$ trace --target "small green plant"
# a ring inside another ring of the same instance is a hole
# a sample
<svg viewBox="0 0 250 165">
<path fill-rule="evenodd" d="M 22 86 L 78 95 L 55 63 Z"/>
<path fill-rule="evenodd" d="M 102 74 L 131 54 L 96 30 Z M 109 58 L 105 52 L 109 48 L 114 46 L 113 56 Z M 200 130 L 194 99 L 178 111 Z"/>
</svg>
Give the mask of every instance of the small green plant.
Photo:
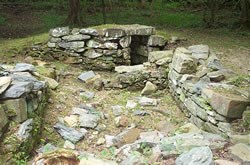
<svg viewBox="0 0 250 165">
<path fill-rule="evenodd" d="M 152 153 L 152 148 L 145 143 L 141 143 L 140 148 L 142 152 L 142 154 L 146 156 L 150 156 Z"/>
<path fill-rule="evenodd" d="M 103 150 L 102 150 L 100 154 L 102 155 L 100 157 L 104 159 L 114 159 L 115 155 L 115 147 L 109 147 L 111 148 L 106 148 Z"/>
<path fill-rule="evenodd" d="M 26 153 L 24 152 L 17 152 L 19 153 L 15 154 L 14 159 L 15 164 L 18 165 L 26 165 L 27 163 L 28 157 Z"/>
</svg>

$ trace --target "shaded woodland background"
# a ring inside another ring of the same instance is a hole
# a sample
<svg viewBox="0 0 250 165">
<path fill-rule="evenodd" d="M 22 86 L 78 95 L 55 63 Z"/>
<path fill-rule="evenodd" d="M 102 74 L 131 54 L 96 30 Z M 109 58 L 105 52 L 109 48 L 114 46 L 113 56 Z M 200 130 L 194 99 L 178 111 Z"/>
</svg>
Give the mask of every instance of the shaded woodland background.
<svg viewBox="0 0 250 165">
<path fill-rule="evenodd" d="M 11 38 L 20 37 L 36 33 L 46 32 L 51 28 L 58 26 L 63 26 L 70 25 L 75 27 L 79 26 L 84 27 L 101 24 L 130 24 L 134 23 L 154 26 L 161 29 L 167 28 L 186 29 L 218 29 L 222 32 L 227 31 L 232 31 L 249 36 L 250 20 L 250 0 L 48 0 L 0 0 L 0 38 Z"/>
</svg>

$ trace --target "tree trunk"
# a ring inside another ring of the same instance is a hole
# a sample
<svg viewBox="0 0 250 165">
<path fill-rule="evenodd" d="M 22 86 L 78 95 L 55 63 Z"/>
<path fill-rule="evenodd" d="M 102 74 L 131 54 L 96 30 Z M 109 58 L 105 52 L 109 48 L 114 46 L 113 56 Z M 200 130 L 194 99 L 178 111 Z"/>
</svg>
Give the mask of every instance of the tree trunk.
<svg viewBox="0 0 250 165">
<path fill-rule="evenodd" d="M 66 23 L 71 24 L 79 24 L 77 25 L 81 24 L 80 13 L 80 0 L 69 0 L 69 8 L 68 19 L 67 17 Z"/>
<path fill-rule="evenodd" d="M 105 0 L 102 0 L 102 8 L 103 20 L 103 24 L 106 24 L 106 7 Z"/>
<path fill-rule="evenodd" d="M 250 28 L 250 1 L 248 0 L 241 0 L 240 4 L 241 6 L 241 21 L 243 26 L 249 28 Z"/>
</svg>

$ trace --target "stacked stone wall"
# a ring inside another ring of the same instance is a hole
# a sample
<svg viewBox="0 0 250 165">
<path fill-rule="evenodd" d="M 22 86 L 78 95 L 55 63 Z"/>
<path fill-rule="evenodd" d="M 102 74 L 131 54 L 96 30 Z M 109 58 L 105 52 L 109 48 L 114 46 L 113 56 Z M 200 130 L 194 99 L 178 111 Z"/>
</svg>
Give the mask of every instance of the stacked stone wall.
<svg viewBox="0 0 250 165">
<path fill-rule="evenodd" d="M 38 140 L 41 133 L 41 129 L 43 121 L 43 116 L 48 97 L 47 85 L 44 81 L 40 81 L 34 76 L 31 74 L 35 73 L 35 66 L 28 64 L 20 63 L 13 67 L 5 65 L 1 65 L 0 78 L 0 87 L 1 91 L 0 96 L 0 135 L 1 139 L 0 144 L 0 159 L 5 163 L 12 164 L 16 163 L 15 160 L 19 160 L 26 157 L 32 150 L 33 148 L 39 140 Z"/>
</svg>

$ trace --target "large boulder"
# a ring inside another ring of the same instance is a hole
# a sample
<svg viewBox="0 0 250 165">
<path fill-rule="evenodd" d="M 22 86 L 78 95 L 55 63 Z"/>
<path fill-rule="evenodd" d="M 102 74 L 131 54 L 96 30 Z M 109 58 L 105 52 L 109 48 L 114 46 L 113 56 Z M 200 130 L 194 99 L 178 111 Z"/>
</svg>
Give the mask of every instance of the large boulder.
<svg viewBox="0 0 250 165">
<path fill-rule="evenodd" d="M 208 58 L 209 54 L 209 49 L 208 45 L 195 45 L 191 46 L 187 49 L 192 52 L 192 57 L 196 58 L 197 59 L 201 59 L 206 60 Z"/>
</svg>

